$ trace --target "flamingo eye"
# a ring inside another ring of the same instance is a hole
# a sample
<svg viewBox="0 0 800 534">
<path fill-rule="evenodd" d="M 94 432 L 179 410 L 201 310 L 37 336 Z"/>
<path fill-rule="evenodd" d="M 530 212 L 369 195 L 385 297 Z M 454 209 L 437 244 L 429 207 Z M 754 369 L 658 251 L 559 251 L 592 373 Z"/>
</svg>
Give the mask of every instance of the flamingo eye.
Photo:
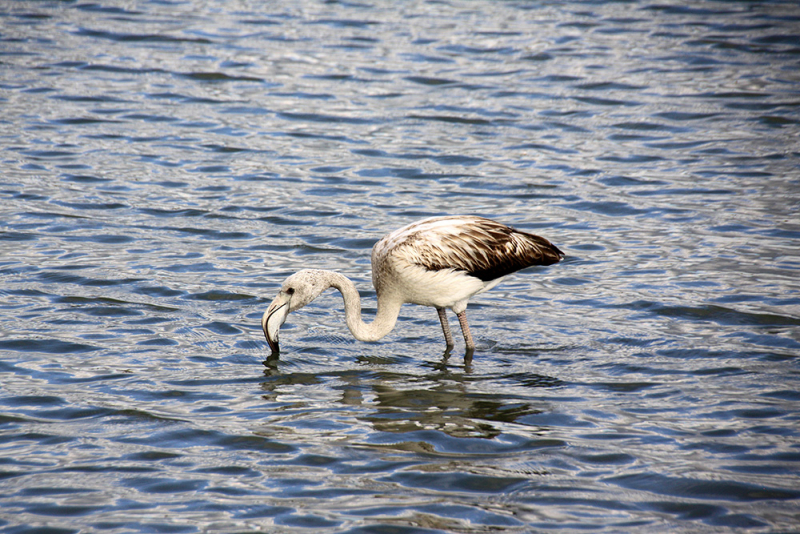
<svg viewBox="0 0 800 534">
<path fill-rule="evenodd" d="M 295 290 L 293 287 L 291 287 L 286 290 L 286 292 L 287 294 L 292 295 L 294 294 Z"/>
</svg>

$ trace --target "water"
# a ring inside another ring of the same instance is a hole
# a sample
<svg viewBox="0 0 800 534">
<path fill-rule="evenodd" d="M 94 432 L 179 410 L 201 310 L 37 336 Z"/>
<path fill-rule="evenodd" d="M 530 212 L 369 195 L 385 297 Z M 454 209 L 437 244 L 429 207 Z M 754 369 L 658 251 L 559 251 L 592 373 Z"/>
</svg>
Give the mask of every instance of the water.
<svg viewBox="0 0 800 534">
<path fill-rule="evenodd" d="M 800 373 L 800 180 L 800 9 L 792 2 L 327 2 L 6 2 L 0 17 L 0 511 L 0 533 L 128 532 L 655 532 L 794 531 L 800 523 Z M 521 272 L 472 302 L 468 312 L 478 347 L 472 363 L 464 363 L 462 344 L 448 358 L 434 310 L 406 305 L 393 333 L 375 345 L 353 341 L 345 326 L 340 296 L 332 291 L 290 317 L 282 332 L 282 359 L 264 367 L 268 350 L 258 321 L 285 276 L 304 267 L 338 269 L 360 286 L 367 315 L 376 309 L 369 273 L 369 248 L 384 234 L 421 217 L 449 213 L 485 215 L 549 238 L 568 254 L 561 264 Z"/>
</svg>

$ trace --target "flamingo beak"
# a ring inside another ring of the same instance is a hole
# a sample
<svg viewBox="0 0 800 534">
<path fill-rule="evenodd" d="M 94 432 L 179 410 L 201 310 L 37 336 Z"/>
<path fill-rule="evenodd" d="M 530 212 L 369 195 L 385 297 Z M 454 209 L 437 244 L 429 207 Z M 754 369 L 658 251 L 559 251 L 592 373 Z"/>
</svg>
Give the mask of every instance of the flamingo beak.
<svg viewBox="0 0 800 534">
<path fill-rule="evenodd" d="M 262 317 L 261 323 L 267 341 L 273 354 L 277 355 L 279 352 L 278 335 L 280 327 L 283 325 L 289 313 L 289 302 L 290 296 L 282 291 L 272 302 Z"/>
</svg>

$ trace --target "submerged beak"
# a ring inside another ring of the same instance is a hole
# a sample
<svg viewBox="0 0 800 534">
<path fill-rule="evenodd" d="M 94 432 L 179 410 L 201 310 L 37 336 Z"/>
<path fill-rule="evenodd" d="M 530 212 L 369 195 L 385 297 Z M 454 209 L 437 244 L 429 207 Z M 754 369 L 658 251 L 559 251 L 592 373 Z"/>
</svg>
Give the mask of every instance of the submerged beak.
<svg viewBox="0 0 800 534">
<path fill-rule="evenodd" d="M 287 318 L 289 311 L 289 302 L 290 296 L 282 291 L 272 302 L 262 317 L 262 327 L 267 341 L 273 354 L 279 354 L 278 333 L 280 328 Z"/>
</svg>

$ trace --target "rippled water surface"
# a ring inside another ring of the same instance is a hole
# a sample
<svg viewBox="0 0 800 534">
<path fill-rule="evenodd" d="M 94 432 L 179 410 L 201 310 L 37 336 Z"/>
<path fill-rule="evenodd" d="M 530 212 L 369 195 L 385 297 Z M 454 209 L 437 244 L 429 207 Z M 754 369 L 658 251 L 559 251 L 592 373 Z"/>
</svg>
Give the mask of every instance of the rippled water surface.
<svg viewBox="0 0 800 534">
<path fill-rule="evenodd" d="M 366 533 L 795 531 L 800 522 L 800 10 L 794 2 L 582 2 L 496 1 L 390 2 L 109 1 L 91 2 L 7 1 L 0 12 L 0 532 L 333 532 Z M 434 310 L 406 305 L 392 334 L 378 343 L 356 342 L 346 329 L 340 295 L 332 291 L 290 317 L 283 330 L 281 360 L 262 365 L 269 352 L 258 321 L 285 276 L 303 267 L 338 269 L 360 286 L 367 316 L 376 310 L 369 265 L 370 248 L 383 234 L 419 218 L 448 213 L 484 215 L 547 237 L 567 253 L 563 263 L 518 272 L 468 308 L 478 351 L 466 364 L 460 342 L 448 357 Z"/>
</svg>

